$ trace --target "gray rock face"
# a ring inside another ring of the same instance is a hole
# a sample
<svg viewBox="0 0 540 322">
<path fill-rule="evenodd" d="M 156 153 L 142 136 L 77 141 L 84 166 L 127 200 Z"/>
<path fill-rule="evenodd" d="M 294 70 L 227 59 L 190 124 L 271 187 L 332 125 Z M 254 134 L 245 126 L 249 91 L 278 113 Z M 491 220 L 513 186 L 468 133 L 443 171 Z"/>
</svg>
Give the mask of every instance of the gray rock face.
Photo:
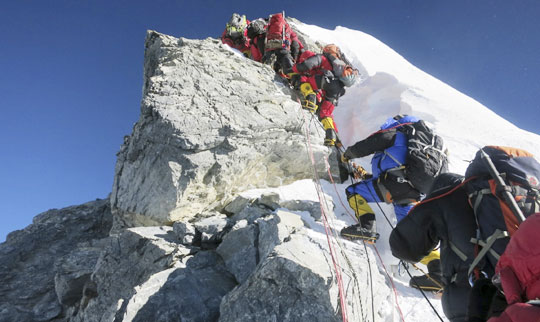
<svg viewBox="0 0 540 322">
<path fill-rule="evenodd" d="M 197 40 L 178 39 L 151 31 L 147 33 L 141 117 L 119 151 L 111 199 L 43 213 L 26 229 L 10 234 L 0 250 L 0 321 L 110 322 L 151 321 L 341 321 L 336 278 L 325 230 L 320 221 L 320 203 L 307 200 L 280 200 L 279 193 L 263 193 L 260 198 L 242 197 L 237 193 L 252 188 L 278 186 L 314 176 L 305 142 L 309 134 L 319 177 L 326 177 L 325 157 L 330 151 L 321 145 L 323 133 L 313 121 L 304 133 L 304 116 L 298 103 L 291 100 L 288 88 L 283 86 L 270 68 L 246 59 L 227 49 L 215 39 Z M 369 277 L 364 260 L 371 254 L 353 243 L 340 246 L 339 255 L 344 272 L 344 284 L 353 286 L 347 308 L 364 316 L 375 314 L 382 320 L 391 321 L 388 305 L 373 313 L 365 295 L 354 293 L 371 280 L 376 293 L 371 300 L 377 303 L 389 302 L 392 294 L 375 267 Z M 331 213 L 333 205 L 329 196 L 326 207 Z"/>
<path fill-rule="evenodd" d="M 125 230 L 122 234 L 108 238 L 108 244 L 102 254 L 86 287 L 94 287 L 80 302 L 76 308 L 66 313 L 67 318 L 71 321 L 215 321 L 219 315 L 219 307 L 222 297 L 236 286 L 235 278 L 227 271 L 221 258 L 213 251 L 202 251 L 196 248 L 189 248 L 177 243 L 177 237 L 170 227 L 142 227 Z"/>
<path fill-rule="evenodd" d="M 82 247 L 76 249 L 72 252 L 56 261 L 55 289 L 60 303 L 67 306 L 72 306 L 82 299 L 84 287 L 88 282 L 101 253 L 101 247 Z"/>
<path fill-rule="evenodd" d="M 179 39 L 149 31 L 146 39 L 144 87 L 140 118 L 118 154 L 111 200 L 113 212 L 121 217 L 127 226 L 165 224 L 191 218 L 204 209 L 222 208 L 227 200 L 237 192 L 253 187 L 276 186 L 312 176 L 312 167 L 306 151 L 303 115 L 299 104 L 291 99 L 289 90 L 276 77 L 271 68 L 241 57 L 227 49 L 215 39 L 197 40 Z M 322 157 L 330 152 L 326 147 L 314 144 L 313 149 L 321 177 L 326 175 Z M 310 134 L 312 142 L 322 142 L 322 133 L 315 122 L 307 122 L 311 125 Z"/>
<path fill-rule="evenodd" d="M 167 275 L 167 280 L 163 283 L 157 283 L 161 286 L 157 292 L 150 296 L 142 307 L 138 308 L 136 303 L 144 303 L 145 296 L 135 295 L 128 304 L 125 317 L 121 321 L 145 322 L 150 321 L 191 321 L 196 322 L 217 321 L 219 316 L 219 308 L 222 298 L 236 286 L 234 279 L 225 268 L 220 258 L 212 251 L 204 251 L 187 260 L 185 267 L 167 270 L 159 273 L 159 275 Z M 157 277 L 153 276 L 145 285 L 153 282 Z"/>
<path fill-rule="evenodd" d="M 32 224 L 22 230 L 13 232 L 8 235 L 5 243 L 0 244 L 0 312 L 0 321 L 48 321 L 61 316 L 62 306 L 59 301 L 71 303 L 77 300 L 78 295 L 71 290 L 82 290 L 76 284 L 88 278 L 87 269 L 76 270 L 70 278 L 67 272 L 68 261 L 64 261 L 64 270 L 55 268 L 55 261 L 69 254 L 80 246 L 91 248 L 94 241 L 108 236 L 112 223 L 112 218 L 108 200 L 100 200 L 58 210 L 50 210 L 35 217 Z M 57 269 L 59 271 L 59 298 L 55 290 L 55 277 Z M 73 262 L 71 267 L 77 266 Z"/>
<path fill-rule="evenodd" d="M 180 243 L 189 245 L 193 243 L 194 240 L 196 235 L 196 231 L 194 226 L 189 223 L 185 222 L 176 222 L 173 226 L 173 230 L 177 237 L 180 242 Z"/>
<path fill-rule="evenodd" d="M 232 272 L 239 283 L 244 282 L 250 274 L 254 271 L 259 259 L 257 249 L 258 230 L 255 224 L 235 229 L 226 235 L 223 241 L 217 249 L 218 254 L 222 257 L 230 272 Z"/>
<path fill-rule="evenodd" d="M 338 321 L 342 318 L 335 313 L 329 293 L 332 282 L 331 272 L 323 256 L 313 256 L 321 251 L 304 237 L 295 235 L 290 241 L 276 247 L 272 256 L 267 257 L 256 272 L 244 283 L 232 291 L 222 300 L 220 322 L 233 321 Z"/>
<path fill-rule="evenodd" d="M 69 317 L 71 321 L 113 321 L 116 316 L 122 316 L 125 312 L 127 302 L 139 291 L 134 288 L 147 281 L 152 275 L 172 267 L 181 259 L 191 254 L 191 250 L 177 243 L 176 238 L 170 227 L 142 227 L 129 229 L 116 236 L 111 236 L 95 267 L 87 287 L 94 287 L 91 293 L 83 298 L 79 308 L 73 312 L 73 316 Z"/>
</svg>

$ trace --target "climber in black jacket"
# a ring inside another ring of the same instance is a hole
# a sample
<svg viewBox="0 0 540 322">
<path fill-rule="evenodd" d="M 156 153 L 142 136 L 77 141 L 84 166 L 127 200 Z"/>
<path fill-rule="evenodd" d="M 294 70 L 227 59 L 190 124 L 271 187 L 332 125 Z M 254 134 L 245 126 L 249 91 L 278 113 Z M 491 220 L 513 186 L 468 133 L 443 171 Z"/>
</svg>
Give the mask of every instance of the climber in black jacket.
<svg viewBox="0 0 540 322">
<path fill-rule="evenodd" d="M 470 289 L 467 272 L 475 253 L 473 244 L 469 240 L 476 235 L 476 225 L 473 210 L 469 204 L 467 195 L 460 185 L 463 180 L 462 176 L 451 173 L 446 173 L 438 176 L 435 180 L 432 188 L 426 199 L 414 207 L 396 226 L 390 236 L 390 245 L 393 255 L 405 261 L 416 263 L 431 252 L 440 243 L 440 249 L 442 272 L 442 279 L 444 286 L 442 302 L 444 312 L 448 319 L 453 322 L 467 321 L 467 308 Z"/>
</svg>

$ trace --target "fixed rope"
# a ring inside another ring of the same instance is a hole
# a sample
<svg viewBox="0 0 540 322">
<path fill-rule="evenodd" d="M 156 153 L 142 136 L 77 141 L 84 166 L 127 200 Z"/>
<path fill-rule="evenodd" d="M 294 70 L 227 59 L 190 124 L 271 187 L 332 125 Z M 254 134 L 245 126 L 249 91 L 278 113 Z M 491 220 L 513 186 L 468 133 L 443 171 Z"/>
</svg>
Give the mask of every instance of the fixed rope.
<svg viewBox="0 0 540 322">
<path fill-rule="evenodd" d="M 398 297 L 397 290 L 394 283 L 393 279 L 386 268 L 386 266 L 375 244 L 372 245 L 382 265 L 384 270 L 387 277 L 390 282 L 395 297 L 396 305 L 398 311 L 403 322 L 405 321 L 399 302 Z M 337 192 L 337 188 L 335 183 L 330 175 L 331 180 L 340 202 L 347 214 L 357 222 L 359 220 L 349 212 L 347 207 L 345 206 L 340 194 Z M 349 173 L 353 172 L 349 163 L 347 163 Z M 356 183 L 351 175 L 350 178 L 352 184 Z M 366 257 L 367 255 L 367 249 L 364 241 L 364 246 L 366 249 Z M 344 150 L 339 152 L 344 153 Z M 368 262 L 368 266 L 370 266 L 369 264 Z"/>
<path fill-rule="evenodd" d="M 347 316 L 345 298 L 345 294 L 343 288 L 343 282 L 341 274 L 338 270 L 339 265 L 334 255 L 334 248 L 329 236 L 332 235 L 333 230 L 329 227 L 328 218 L 323 206 L 327 204 L 324 195 L 316 169 L 316 165 L 311 146 L 309 131 L 311 122 L 307 122 L 304 112 L 300 110 L 304 119 L 305 129 L 305 133 L 307 140 L 306 144 L 309 152 L 316 182 L 316 188 L 320 203 L 321 211 L 332 259 L 336 273 L 340 295 L 340 303 L 342 310 L 342 315 L 343 321 L 347 321 Z M 396 301 L 396 305 L 402 321 L 405 321 L 403 315 L 402 311 L 399 305 L 397 291 L 392 278 L 388 272 L 377 248 L 373 245 L 375 251 L 379 258 L 392 287 Z M 374 297 L 373 292 L 373 280 L 370 261 L 365 240 L 363 243 L 368 263 L 370 289 L 371 293 L 371 302 L 372 320 L 375 321 Z M 327 158 L 325 156 L 325 161 L 328 173 L 331 181 L 341 204 L 349 216 L 355 220 L 358 220 L 349 213 L 341 198 L 331 173 Z M 343 249 L 343 247 L 339 242 L 339 237 L 335 237 L 343 256 L 351 270 L 355 284 L 359 286 L 357 278 L 353 267 Z M 360 297 L 360 302 L 361 316 L 363 316 L 363 307 Z M 383 213 L 391 226 L 393 226 L 384 212 Z M 312 117 L 311 121 L 315 120 L 315 115 L 310 113 Z M 434 308 L 424 294 L 424 296 L 435 311 Z M 348 163 L 349 169 L 349 173 L 351 173 L 350 165 Z M 436 311 L 435 312 L 440 319 L 440 317 Z M 336 147 L 339 152 L 339 146 Z M 318 121 L 317 123 L 322 126 Z"/>
<path fill-rule="evenodd" d="M 323 205 L 322 189 L 321 189 L 319 180 L 316 168 L 316 164 L 311 145 L 309 131 L 309 124 L 306 119 L 303 111 L 301 111 L 304 121 L 305 127 L 304 125 L 306 140 L 306 144 L 310 157 L 315 180 L 317 181 L 316 188 L 320 203 L 321 214 L 323 219 L 324 226 L 330 253 L 335 272 L 338 285 L 338 289 L 339 293 L 342 318 L 343 322 L 348 322 L 347 312 L 347 308 L 341 273 L 340 269 L 341 267 L 339 264 L 335 255 L 335 251 L 334 246 L 330 239 L 330 235 L 332 234 L 331 229 L 329 226 L 325 209 L 326 203 Z"/>
<path fill-rule="evenodd" d="M 362 302 L 360 288 L 359 280 L 356 274 L 354 267 L 351 262 L 344 249 L 345 248 L 340 241 L 341 237 L 336 235 L 336 240 L 339 246 L 340 246 L 340 250 L 342 255 L 345 259 L 352 276 L 353 281 L 357 291 L 358 295 L 361 316 L 363 317 L 364 315 Z M 330 166 L 328 162 L 328 159 L 325 155 L 325 164 L 327 172 L 334 189 L 337 194 L 342 206 L 344 206 L 342 201 L 340 197 L 330 169 Z M 371 283 L 368 279 L 368 282 L 371 286 Z M 355 290 L 353 288 L 353 293 Z M 373 300 L 372 303 L 373 305 Z"/>
</svg>

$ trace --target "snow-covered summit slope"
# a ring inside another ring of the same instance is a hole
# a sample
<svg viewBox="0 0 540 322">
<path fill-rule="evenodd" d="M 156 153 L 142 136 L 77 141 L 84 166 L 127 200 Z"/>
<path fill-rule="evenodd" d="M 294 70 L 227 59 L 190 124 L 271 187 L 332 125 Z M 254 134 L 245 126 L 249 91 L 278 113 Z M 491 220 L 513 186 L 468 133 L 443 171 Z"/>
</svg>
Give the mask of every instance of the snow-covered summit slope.
<svg viewBox="0 0 540 322">
<path fill-rule="evenodd" d="M 540 136 L 520 129 L 478 102 L 419 69 L 386 45 L 368 34 L 339 26 L 334 30 L 325 29 L 312 25 L 297 23 L 295 27 L 312 38 L 324 43 L 336 43 L 362 74 L 362 81 L 347 90 L 346 95 L 342 97 L 334 113 L 342 141 L 348 146 L 377 130 L 386 118 L 399 114 L 410 114 L 415 115 L 430 123 L 443 138 L 450 152 L 450 171 L 463 174 L 467 166 L 467 160 L 471 160 L 477 149 L 485 145 L 501 145 L 522 148 L 540 157 Z"/>
</svg>

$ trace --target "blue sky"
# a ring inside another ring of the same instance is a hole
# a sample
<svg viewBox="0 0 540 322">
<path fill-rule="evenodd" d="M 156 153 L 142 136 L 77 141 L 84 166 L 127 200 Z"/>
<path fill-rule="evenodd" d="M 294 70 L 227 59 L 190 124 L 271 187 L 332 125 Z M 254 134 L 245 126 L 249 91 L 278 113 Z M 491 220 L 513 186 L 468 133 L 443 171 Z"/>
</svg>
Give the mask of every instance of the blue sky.
<svg viewBox="0 0 540 322">
<path fill-rule="evenodd" d="M 509 1 L 416 0 L 388 1 L 269 1 L 257 3 L 250 1 L 99 1 L 9 1 L 3 1 L 0 13 L 0 28 L 2 35 L 0 86 L 1 101 L 0 152 L 0 242 L 11 231 L 27 226 L 35 215 L 52 208 L 61 208 L 107 197 L 111 190 L 117 151 L 138 118 L 141 95 L 145 32 L 148 28 L 179 37 L 195 38 L 218 37 L 232 12 L 245 13 L 250 19 L 285 10 L 287 15 L 308 23 L 331 29 L 339 25 L 369 33 L 391 47 L 415 65 L 482 103 L 518 126 L 531 132 L 540 133 L 540 36 L 540 2 L 533 0 Z"/>
</svg>

